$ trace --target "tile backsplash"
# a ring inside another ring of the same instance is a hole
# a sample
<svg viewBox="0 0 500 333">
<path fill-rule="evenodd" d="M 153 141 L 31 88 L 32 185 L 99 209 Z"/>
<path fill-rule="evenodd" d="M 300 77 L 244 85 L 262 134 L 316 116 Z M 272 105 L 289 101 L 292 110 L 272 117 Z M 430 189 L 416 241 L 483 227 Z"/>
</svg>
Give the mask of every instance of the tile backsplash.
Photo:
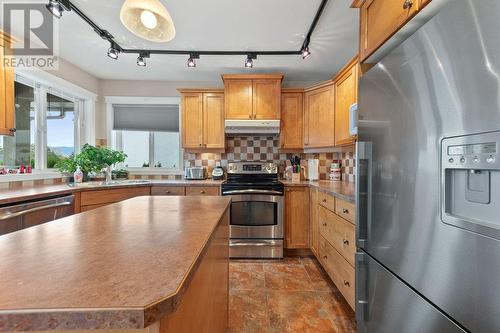
<svg viewBox="0 0 500 333">
<path fill-rule="evenodd" d="M 264 161 L 277 163 L 283 169 L 288 159 L 294 155 L 289 153 L 280 153 L 279 148 L 279 137 L 249 136 L 226 137 L 226 153 L 184 153 L 184 166 L 206 166 L 209 172 L 215 167 L 216 161 L 221 161 L 221 166 L 226 167 L 229 162 L 238 161 Z M 305 164 L 307 159 L 311 159 L 315 158 L 320 160 L 320 179 L 328 179 L 330 164 L 335 160 L 341 160 L 342 166 L 343 180 L 354 182 L 355 178 L 355 162 L 354 151 L 346 152 L 306 153 L 298 154 Z"/>
</svg>

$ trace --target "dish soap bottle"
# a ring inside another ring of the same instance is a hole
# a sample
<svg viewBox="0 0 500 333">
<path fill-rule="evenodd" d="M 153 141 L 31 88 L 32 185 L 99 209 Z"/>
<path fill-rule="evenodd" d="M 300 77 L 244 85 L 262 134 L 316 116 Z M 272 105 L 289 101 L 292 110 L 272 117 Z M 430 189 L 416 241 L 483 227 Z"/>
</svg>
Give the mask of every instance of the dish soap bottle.
<svg viewBox="0 0 500 333">
<path fill-rule="evenodd" d="M 83 173 L 78 165 L 76 172 L 75 170 L 73 177 L 74 177 L 74 183 L 82 183 L 83 181 Z"/>
</svg>

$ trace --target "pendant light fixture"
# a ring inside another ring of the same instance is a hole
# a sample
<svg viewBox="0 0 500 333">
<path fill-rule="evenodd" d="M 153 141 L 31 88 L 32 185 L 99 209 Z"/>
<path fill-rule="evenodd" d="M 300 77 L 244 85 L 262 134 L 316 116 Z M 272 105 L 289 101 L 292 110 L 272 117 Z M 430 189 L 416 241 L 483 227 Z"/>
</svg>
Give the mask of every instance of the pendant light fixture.
<svg viewBox="0 0 500 333">
<path fill-rule="evenodd" d="M 159 0 L 126 0 L 121 9 L 120 15 L 120 19 L 123 25 L 130 31 L 136 35 L 144 39 L 155 42 L 167 42 L 171 40 L 175 37 L 176 33 L 173 21 L 168 11 Z"/>
</svg>

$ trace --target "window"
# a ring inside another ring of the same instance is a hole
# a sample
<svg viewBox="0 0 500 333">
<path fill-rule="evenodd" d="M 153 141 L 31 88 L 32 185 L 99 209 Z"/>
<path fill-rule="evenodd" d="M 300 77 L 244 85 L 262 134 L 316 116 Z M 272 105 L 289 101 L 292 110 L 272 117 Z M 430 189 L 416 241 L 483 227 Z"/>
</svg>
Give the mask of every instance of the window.
<svg viewBox="0 0 500 333">
<path fill-rule="evenodd" d="M 130 169 L 137 168 L 147 168 L 153 170 L 158 170 L 179 171 L 181 168 L 181 155 L 179 125 L 179 105 L 113 105 L 113 127 L 115 139 L 115 148 L 126 153 L 128 156 L 122 166 Z"/>
<path fill-rule="evenodd" d="M 53 169 L 58 161 L 73 154 L 79 149 L 80 115 L 79 111 L 82 107 L 83 101 L 62 92 L 17 76 L 15 84 L 15 119 L 16 133 L 14 137 L 0 136 L 0 167 L 14 168 L 23 165 L 30 165 L 35 169 L 42 170 Z"/>
</svg>

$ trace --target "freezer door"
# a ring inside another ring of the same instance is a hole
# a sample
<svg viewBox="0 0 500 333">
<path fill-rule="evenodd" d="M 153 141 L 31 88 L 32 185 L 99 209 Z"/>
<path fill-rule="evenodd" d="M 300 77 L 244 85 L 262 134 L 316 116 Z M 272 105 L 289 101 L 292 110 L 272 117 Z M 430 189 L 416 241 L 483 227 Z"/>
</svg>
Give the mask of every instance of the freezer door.
<svg viewBox="0 0 500 333">
<path fill-rule="evenodd" d="M 489 156 L 495 154 L 493 133 L 500 130 L 500 0 L 454 0 L 417 32 L 361 77 L 359 91 L 359 141 L 364 144 L 364 156 L 359 156 L 358 208 L 364 210 L 358 214 L 358 246 L 471 332 L 486 333 L 500 332 L 500 242 L 498 238 L 500 227 L 500 174 L 488 160 Z M 467 172 L 461 169 L 470 163 L 481 169 Z M 490 171 L 485 171 L 481 161 L 491 164 Z"/>
<path fill-rule="evenodd" d="M 358 329 L 358 333 L 461 333 L 465 332 L 427 301 L 403 283 L 395 276 L 365 253 L 361 252 L 356 255 L 357 288 L 356 303 L 356 312 Z"/>
</svg>

